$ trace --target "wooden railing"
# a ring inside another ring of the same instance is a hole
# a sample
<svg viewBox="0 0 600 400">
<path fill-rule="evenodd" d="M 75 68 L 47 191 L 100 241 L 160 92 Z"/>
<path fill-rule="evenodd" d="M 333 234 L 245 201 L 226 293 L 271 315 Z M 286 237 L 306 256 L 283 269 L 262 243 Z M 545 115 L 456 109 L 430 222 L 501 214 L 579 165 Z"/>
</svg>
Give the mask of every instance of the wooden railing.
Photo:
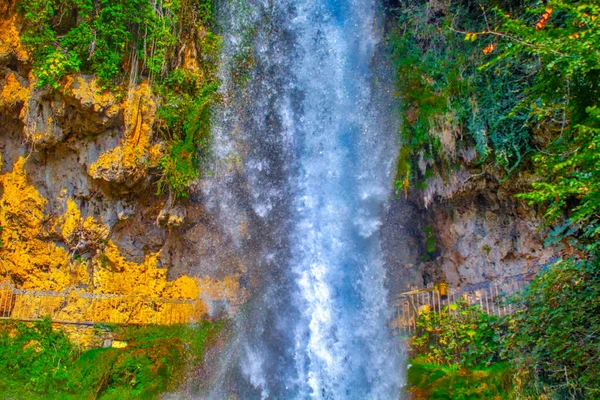
<svg viewBox="0 0 600 400">
<path fill-rule="evenodd" d="M 459 300 L 465 301 L 471 305 L 478 304 L 484 313 L 500 316 L 508 315 L 515 311 L 515 306 L 505 301 L 507 297 L 521 291 L 534 277 L 538 269 L 531 268 L 528 272 L 517 275 L 509 276 L 499 280 L 483 282 L 478 284 L 454 288 L 444 285 L 432 286 L 403 293 L 396 297 L 396 312 L 391 327 L 398 333 L 414 333 L 417 328 L 417 318 L 420 312 L 424 311 L 437 312 L 448 311 L 447 306 Z"/>
<path fill-rule="evenodd" d="M 48 317 L 55 323 L 90 325 L 101 323 L 134 324 L 154 324 L 165 325 L 194 322 L 202 319 L 203 307 L 201 302 L 187 299 L 155 298 L 136 296 L 91 293 L 80 290 L 74 290 L 61 292 L 19 289 L 10 284 L 0 284 L 0 319 L 12 319 L 26 321 L 33 321 Z"/>
</svg>

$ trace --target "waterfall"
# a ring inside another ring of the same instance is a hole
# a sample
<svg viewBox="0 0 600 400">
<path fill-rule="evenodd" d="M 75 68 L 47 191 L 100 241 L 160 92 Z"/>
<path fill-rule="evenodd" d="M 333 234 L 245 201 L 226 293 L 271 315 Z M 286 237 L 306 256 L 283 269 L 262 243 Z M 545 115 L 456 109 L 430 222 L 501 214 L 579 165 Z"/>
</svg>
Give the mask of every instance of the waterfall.
<svg viewBox="0 0 600 400">
<path fill-rule="evenodd" d="M 210 207 L 239 246 L 253 256 L 250 272 L 259 278 L 261 291 L 238 316 L 236 337 L 232 339 L 227 354 L 223 354 L 223 371 L 213 380 L 212 399 L 399 399 L 402 373 L 399 351 L 388 330 L 389 310 L 379 234 L 383 211 L 390 194 L 396 149 L 388 84 L 376 85 L 383 78 L 376 58 L 381 32 L 376 0 L 228 0 L 219 5 L 225 47 L 222 72 L 224 102 L 214 126 L 216 170 L 205 191 Z"/>
</svg>

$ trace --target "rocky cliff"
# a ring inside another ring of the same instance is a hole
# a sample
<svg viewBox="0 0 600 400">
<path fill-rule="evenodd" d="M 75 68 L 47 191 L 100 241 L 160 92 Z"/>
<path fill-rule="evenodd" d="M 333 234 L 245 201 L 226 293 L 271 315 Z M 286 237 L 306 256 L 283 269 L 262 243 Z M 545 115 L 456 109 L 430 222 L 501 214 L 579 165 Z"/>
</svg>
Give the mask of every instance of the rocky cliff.
<svg viewBox="0 0 600 400">
<path fill-rule="evenodd" d="M 219 305 L 239 304 L 244 295 L 239 283 L 242 270 L 239 257 L 214 251 L 217 244 L 225 240 L 204 210 L 198 195 L 183 199 L 157 194 L 158 164 L 167 144 L 156 132 L 155 127 L 161 100 L 144 77 L 120 92 L 105 90 L 94 76 L 77 73 L 66 76 L 57 88 L 37 85 L 30 54 L 21 42 L 24 21 L 14 2 L 3 0 L 0 4 L 0 148 L 2 159 L 0 224 L 2 228 L 2 244 L 0 248 L 0 280 L 7 280 L 23 288 L 62 290 L 74 288 L 93 292 L 205 299 L 206 312 Z M 187 48 L 184 65 L 193 66 L 194 53 Z"/>
<path fill-rule="evenodd" d="M 387 213 L 383 231 L 386 262 L 390 271 L 389 275 L 392 292 L 396 293 L 413 288 L 418 288 L 444 281 L 455 287 L 501 280 L 506 277 L 534 272 L 560 254 L 560 248 L 544 245 L 546 234 L 541 217 L 536 211 L 514 197 L 526 184 L 527 176 L 520 183 L 517 175 L 510 181 L 501 181 L 491 173 L 478 173 L 467 173 L 469 178 L 442 193 L 416 191 L 406 199 L 403 195 L 393 200 Z"/>
</svg>

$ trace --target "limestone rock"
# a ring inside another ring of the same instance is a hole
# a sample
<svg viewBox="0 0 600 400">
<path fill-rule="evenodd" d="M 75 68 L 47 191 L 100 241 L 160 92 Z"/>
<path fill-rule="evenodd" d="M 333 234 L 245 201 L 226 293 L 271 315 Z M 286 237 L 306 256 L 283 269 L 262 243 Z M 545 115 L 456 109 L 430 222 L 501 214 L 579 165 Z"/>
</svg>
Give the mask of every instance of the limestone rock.
<svg viewBox="0 0 600 400">
<path fill-rule="evenodd" d="M 66 106 L 62 98 L 57 95 L 49 94 L 48 90 L 40 89 L 34 89 L 31 93 L 20 113 L 20 118 L 24 126 L 24 134 L 27 141 L 31 144 L 34 149 L 40 149 L 52 147 L 61 142 L 65 139 L 67 132 L 59 125 L 59 120 L 65 117 L 66 113 Z"/>
<path fill-rule="evenodd" d="M 63 92 L 67 104 L 72 107 L 72 112 L 69 113 L 69 119 L 68 124 L 71 130 L 75 133 L 85 135 L 96 135 L 107 131 L 107 129 L 113 127 L 119 122 L 118 120 L 122 113 L 119 103 L 112 92 L 104 91 L 98 86 L 96 79 L 90 76 L 78 75 L 67 77 Z"/>
</svg>

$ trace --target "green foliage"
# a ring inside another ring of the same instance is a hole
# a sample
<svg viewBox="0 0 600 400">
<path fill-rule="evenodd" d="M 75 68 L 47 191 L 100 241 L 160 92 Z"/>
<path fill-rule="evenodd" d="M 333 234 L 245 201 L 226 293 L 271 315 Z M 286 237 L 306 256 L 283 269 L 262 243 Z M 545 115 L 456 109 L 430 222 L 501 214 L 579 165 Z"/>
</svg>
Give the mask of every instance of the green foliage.
<svg viewBox="0 0 600 400">
<path fill-rule="evenodd" d="M 512 379 L 513 369 L 504 356 L 501 339 L 504 326 L 500 318 L 487 314 L 478 306 L 470 306 L 463 300 L 445 307 L 441 312 L 425 310 L 419 314 L 417 322 L 417 332 L 411 341 L 411 352 L 413 356 L 409 362 L 408 377 L 408 387 L 413 399 L 472 399 L 509 398 L 513 385 Z"/>
<path fill-rule="evenodd" d="M 547 206 L 545 215 L 550 222 L 567 221 L 554 231 L 554 237 L 559 239 L 567 235 L 574 235 L 587 253 L 597 254 L 600 247 L 600 152 L 600 54 L 596 51 L 600 38 L 600 6 L 593 2 L 583 1 L 579 2 L 551 1 L 547 5 L 554 10 L 554 16 L 542 30 L 535 29 L 518 20 L 507 19 L 502 27 L 506 34 L 515 38 L 501 57 L 507 58 L 522 53 L 539 58 L 542 65 L 531 91 L 527 92 L 525 102 L 531 104 L 531 115 L 536 123 L 552 133 L 552 142 L 535 156 L 534 160 L 537 173 L 542 181 L 533 183 L 533 190 L 520 196 L 531 204 L 541 204 Z"/>
<path fill-rule="evenodd" d="M 217 98 L 218 81 L 208 81 L 188 72 L 181 70 L 176 70 L 158 86 L 159 92 L 163 94 L 165 102 L 158 112 L 160 120 L 157 128 L 168 141 L 167 151 L 160 161 L 160 166 L 164 173 L 159 183 L 159 193 L 165 184 L 179 197 L 186 197 L 189 184 L 198 178 L 202 170 L 202 166 L 206 164 L 210 151 L 210 122 L 212 106 Z M 219 38 L 214 38 L 211 45 L 215 53 L 220 45 Z"/>
<path fill-rule="evenodd" d="M 27 325 L 21 323 L 3 322 L 0 326 L 0 392 L 9 397 L 28 399 L 152 399 L 170 390 L 180 383 L 183 373 L 188 365 L 198 365 L 201 361 L 206 346 L 211 337 L 220 331 L 222 324 L 202 323 L 196 326 L 187 326 L 103 327 L 112 330 L 115 336 L 130 344 L 124 349 L 98 348 L 82 352 L 72 344 L 63 332 L 52 328 L 49 319 L 41 322 Z"/>
<path fill-rule="evenodd" d="M 441 312 L 420 312 L 417 322 L 418 333 L 412 338 L 411 347 L 426 362 L 439 365 L 452 365 L 457 367 L 470 368 L 478 366 L 488 366 L 495 362 L 499 361 L 500 343 L 498 332 L 500 325 L 497 317 L 484 313 L 479 306 L 470 306 L 462 300 L 445 307 Z"/>
<path fill-rule="evenodd" d="M 78 351 L 70 342 L 66 335 L 60 331 L 53 330 L 50 320 L 46 319 L 40 322 L 30 325 L 19 323 L 0 323 L 0 392 L 10 393 L 15 390 L 23 390 L 38 393 L 56 394 L 71 386 L 73 382 L 72 372 L 69 368 L 78 355 Z"/>
<path fill-rule="evenodd" d="M 51 85 L 57 88 L 61 78 L 69 73 L 81 71 L 95 74 L 109 87 L 124 82 L 132 74 L 136 75 L 141 72 L 153 78 L 167 75 L 169 58 L 178 44 L 179 26 L 184 24 L 184 12 L 191 12 L 195 14 L 197 9 L 201 10 L 200 20 L 205 17 L 207 2 L 201 0 L 190 2 L 177 0 L 158 4 L 145 0 L 122 0 L 118 1 L 106 0 L 95 1 L 89 0 L 33 0 L 20 2 L 20 8 L 25 17 L 26 28 L 23 34 L 23 42 L 33 54 L 34 71 L 39 78 L 39 86 Z"/>
<path fill-rule="evenodd" d="M 452 170 L 462 149 L 476 148 L 480 162 L 492 160 L 508 172 L 513 171 L 531 149 L 530 141 L 531 129 L 527 126 L 528 116 L 527 110 L 514 110 L 523 100 L 525 91 L 531 86 L 531 77 L 538 63 L 532 58 L 524 57 L 505 59 L 485 71 L 478 68 L 490 55 L 482 52 L 482 48 L 493 43 L 493 39 L 469 33 L 464 41 L 462 35 L 453 30 L 456 25 L 475 32 L 485 29 L 486 25 L 496 21 L 485 18 L 485 7 L 472 7 L 460 1 L 446 1 L 438 3 L 439 10 L 433 10 L 427 2 L 407 1 L 396 10 L 397 28 L 389 37 L 394 53 L 398 94 L 401 98 L 401 114 L 403 121 L 401 130 L 402 148 L 398 157 L 397 186 L 406 188 L 411 180 L 428 178 L 430 169 L 442 177 Z"/>
<path fill-rule="evenodd" d="M 551 395 L 555 398 L 598 398 L 600 394 L 600 365 L 597 361 L 600 353 L 600 263 L 596 262 L 566 260 L 550 267 L 548 271 L 539 275 L 522 295 L 513 300 L 526 306 L 509 317 L 509 329 L 504 339 L 505 352 L 519 372 L 519 380 L 522 386 L 521 391 L 532 398 L 540 398 L 544 395 Z"/>
<path fill-rule="evenodd" d="M 478 368 L 473 370 L 444 365 L 436 365 L 425 362 L 421 359 L 412 359 L 408 370 L 407 377 L 412 399 L 416 400 L 423 399 L 456 400 L 493 399 L 508 399 L 512 390 L 512 369 L 508 363 L 499 363 L 489 367 Z"/>
<path fill-rule="evenodd" d="M 436 245 L 434 231 L 432 227 L 430 226 L 426 226 L 425 228 L 426 240 L 427 251 L 428 253 L 432 253 L 436 251 Z"/>
</svg>

